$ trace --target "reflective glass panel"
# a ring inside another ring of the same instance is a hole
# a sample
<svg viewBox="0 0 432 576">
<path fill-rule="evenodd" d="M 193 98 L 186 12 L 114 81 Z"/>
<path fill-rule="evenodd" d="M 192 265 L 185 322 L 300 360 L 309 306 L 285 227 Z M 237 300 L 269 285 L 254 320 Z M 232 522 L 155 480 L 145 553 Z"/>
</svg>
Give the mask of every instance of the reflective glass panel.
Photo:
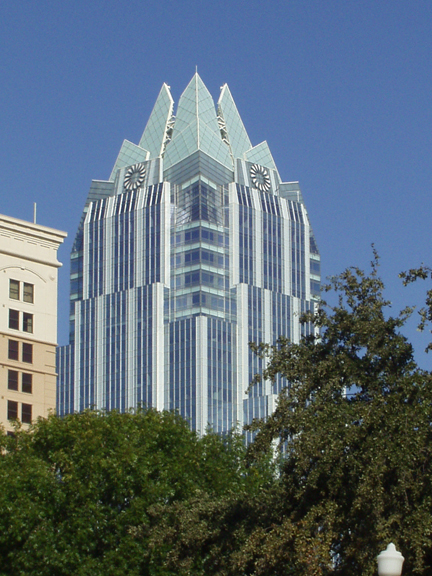
<svg viewBox="0 0 432 576">
<path fill-rule="evenodd" d="M 8 400 L 8 420 L 14 420 L 18 418 L 18 402 Z"/>
<path fill-rule="evenodd" d="M 11 299 L 19 300 L 20 295 L 19 294 L 19 281 L 11 279 L 10 281 L 10 285 L 9 296 Z"/>
<path fill-rule="evenodd" d="M 19 311 L 10 309 L 9 312 L 9 328 L 12 329 L 18 330 L 19 328 Z"/>
<path fill-rule="evenodd" d="M 34 285 L 28 283 L 24 283 L 23 296 L 23 298 L 24 302 L 33 303 L 34 301 Z"/>
<path fill-rule="evenodd" d="M 32 374 L 26 373 L 22 373 L 22 392 L 31 394 L 32 392 Z"/>
<path fill-rule="evenodd" d="M 31 423 L 32 417 L 32 406 L 28 404 L 23 403 L 22 406 L 21 415 L 21 419 L 23 423 Z"/>
<path fill-rule="evenodd" d="M 18 391 L 18 372 L 13 370 L 8 370 L 8 389 Z"/>
</svg>

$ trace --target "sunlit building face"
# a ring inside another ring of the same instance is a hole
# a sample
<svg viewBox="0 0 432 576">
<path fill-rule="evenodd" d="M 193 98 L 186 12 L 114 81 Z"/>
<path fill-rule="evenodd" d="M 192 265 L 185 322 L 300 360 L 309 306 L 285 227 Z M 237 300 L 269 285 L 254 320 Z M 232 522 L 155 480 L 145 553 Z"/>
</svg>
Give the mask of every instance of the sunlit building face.
<svg viewBox="0 0 432 576">
<path fill-rule="evenodd" d="M 253 147 L 227 85 L 222 87 L 217 107 L 200 77 L 196 73 L 180 98 L 175 114 L 169 86 L 163 85 L 139 144 L 124 141 L 109 180 L 92 182 L 71 255 L 70 344 L 59 349 L 57 409 L 61 415 L 91 407 L 124 411 L 141 405 L 178 411 L 201 433 L 209 426 L 220 433 L 273 412 L 278 391 L 287 382 L 262 382 L 247 391 L 253 376 L 263 369 L 263 361 L 249 350 L 248 342 L 274 342 L 281 334 L 296 342 L 308 328 L 299 324 L 299 313 L 314 309 L 320 293 L 320 259 L 298 182 L 282 183 L 266 141 Z"/>
</svg>

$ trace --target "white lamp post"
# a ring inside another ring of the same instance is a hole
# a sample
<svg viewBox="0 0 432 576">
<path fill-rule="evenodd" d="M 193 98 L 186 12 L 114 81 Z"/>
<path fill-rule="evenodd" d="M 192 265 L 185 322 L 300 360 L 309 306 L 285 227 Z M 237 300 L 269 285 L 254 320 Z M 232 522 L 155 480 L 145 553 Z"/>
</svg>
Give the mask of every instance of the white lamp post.
<svg viewBox="0 0 432 576">
<path fill-rule="evenodd" d="M 385 551 L 383 551 L 379 554 L 377 558 L 378 566 L 378 572 L 379 576 L 400 576 L 402 572 L 402 565 L 404 561 L 404 558 L 400 552 L 396 550 L 395 544 L 390 543 Z"/>
</svg>

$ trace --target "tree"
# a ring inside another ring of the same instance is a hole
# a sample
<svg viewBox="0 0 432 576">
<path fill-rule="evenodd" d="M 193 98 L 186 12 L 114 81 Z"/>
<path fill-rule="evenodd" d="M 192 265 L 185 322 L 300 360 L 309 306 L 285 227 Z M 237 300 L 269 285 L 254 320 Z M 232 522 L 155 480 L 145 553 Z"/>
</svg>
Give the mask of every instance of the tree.
<svg viewBox="0 0 432 576">
<path fill-rule="evenodd" d="M 432 268 L 422 265 L 419 268 L 411 269 L 407 272 L 401 272 L 399 276 L 403 279 L 404 285 L 407 285 L 416 281 L 419 279 L 432 279 Z M 427 324 L 432 322 L 432 288 L 426 291 L 426 306 L 419 310 L 420 320 L 418 327 L 420 331 L 424 330 Z M 432 350 L 432 341 L 426 348 L 426 352 Z"/>
<path fill-rule="evenodd" d="M 275 413 L 265 421 L 257 421 L 247 428 L 257 435 L 248 452 L 250 466 L 257 466 L 272 454 L 277 440 L 283 455 L 278 473 L 270 481 L 261 483 L 258 490 L 213 496 L 202 493 L 186 501 L 180 501 L 164 507 L 163 517 L 152 537 L 168 546 L 163 565 L 179 574 L 238 576 L 356 574 L 376 574 L 376 555 L 393 540 L 406 556 L 405 573 L 430 574 L 432 555 L 432 511 L 431 424 L 432 398 L 431 375 L 419 369 L 413 359 L 413 348 L 400 331 L 412 311 L 408 308 L 396 317 L 388 316 L 389 303 L 384 299 L 382 282 L 378 276 L 378 260 L 376 256 L 369 276 L 357 268 L 349 269 L 332 281 L 327 290 L 333 289 L 339 297 L 334 307 L 323 302 L 317 313 L 304 315 L 301 321 L 313 324 L 318 332 L 295 344 L 281 338 L 275 346 L 263 345 L 254 347 L 268 362 L 264 377 L 272 380 L 277 374 L 286 378 L 287 386 L 281 393 Z"/>
<path fill-rule="evenodd" d="M 158 576 L 274 576 L 376 575 L 376 556 L 392 540 L 406 557 L 404 573 L 432 575 L 432 375 L 416 366 L 411 345 L 400 332 L 412 309 L 391 317 L 375 257 L 370 275 L 352 267 L 333 279 L 327 288 L 339 296 L 334 306 L 323 301 L 317 313 L 304 315 L 302 320 L 315 328 L 298 344 L 282 339 L 274 346 L 262 345 L 254 347 L 268 362 L 263 378 L 283 377 L 288 385 L 280 392 L 276 411 L 265 421 L 255 421 L 247 428 L 256 435 L 247 452 L 239 435 L 218 436 L 209 432 L 200 439 L 178 415 L 150 410 L 127 414 L 91 412 L 38 421 L 28 432 L 18 429 L 15 439 L 0 434 L 0 573 L 48 576 L 120 574 Z M 404 281 L 427 276 L 424 268 L 417 276 L 410 270 Z M 430 319 L 431 301 L 427 301 L 423 321 Z M 277 442 L 282 456 L 274 459 Z"/>
<path fill-rule="evenodd" d="M 404 572 L 415 574 L 432 574 L 432 374 L 420 370 L 414 362 L 412 348 L 400 331 L 411 311 L 407 309 L 396 317 L 387 316 L 389 304 L 383 297 L 383 284 L 377 275 L 378 261 L 376 256 L 369 276 L 354 267 L 333 279 L 327 290 L 334 289 L 338 296 L 338 303 L 332 307 L 323 302 L 317 314 L 306 314 L 301 321 L 313 323 L 320 333 L 306 337 L 297 345 L 282 338 L 275 346 L 261 345 L 255 349 L 269 361 L 263 377 L 272 379 L 279 373 L 289 383 L 280 394 L 276 411 L 265 421 L 254 422 L 248 429 L 257 433 L 248 457 L 252 460 L 269 451 L 277 439 L 285 453 L 272 511 L 264 521 L 258 521 L 244 549 L 244 556 L 262 567 L 253 574 L 284 574 L 284 561 L 289 561 L 298 574 L 376 574 L 376 554 L 392 540 L 406 557 Z M 264 563 L 261 552 L 264 548 L 272 551 Z"/>
<path fill-rule="evenodd" d="M 152 509 L 156 519 L 150 535 L 149 545 L 155 553 L 161 550 L 160 564 L 164 566 L 169 574 L 194 576 L 246 574 L 243 564 L 242 549 L 257 520 L 257 506 L 265 507 L 266 495 L 275 480 L 274 467 L 270 458 L 265 457 L 247 466 L 244 439 L 237 434 L 230 434 L 220 439 L 213 435 L 204 437 L 205 451 L 212 459 L 212 454 L 219 454 L 222 441 L 224 456 L 227 460 L 225 470 L 232 469 L 235 465 L 235 474 L 231 473 L 229 478 L 219 473 L 213 477 L 206 487 L 192 495 L 189 499 L 157 506 Z"/>
<path fill-rule="evenodd" d="M 173 574 L 164 567 L 164 559 L 169 550 L 159 545 L 149 546 L 150 535 L 163 519 L 157 510 L 193 498 L 204 492 L 215 497 L 229 491 L 233 492 L 245 490 L 245 478 L 240 474 L 245 449 L 235 436 L 228 440 L 210 433 L 201 438 L 189 429 L 188 423 L 174 413 L 143 410 L 136 413 L 119 414 L 89 411 L 60 418 L 52 415 L 46 420 L 39 420 L 28 432 L 18 429 L 14 439 L 1 435 L 2 453 L 0 459 L 0 574 L 20 574 L 44 576 L 95 575 Z"/>
</svg>

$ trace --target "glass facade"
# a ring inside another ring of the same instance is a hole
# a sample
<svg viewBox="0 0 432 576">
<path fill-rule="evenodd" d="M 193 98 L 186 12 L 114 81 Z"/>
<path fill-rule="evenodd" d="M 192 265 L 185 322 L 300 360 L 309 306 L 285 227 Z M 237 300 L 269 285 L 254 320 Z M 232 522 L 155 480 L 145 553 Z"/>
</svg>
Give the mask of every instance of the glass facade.
<svg viewBox="0 0 432 576">
<path fill-rule="evenodd" d="M 296 342 L 308 328 L 299 325 L 299 314 L 314 307 L 320 295 L 320 259 L 298 183 L 282 183 L 266 142 L 253 148 L 227 85 L 223 86 L 217 106 L 197 73 L 182 94 L 174 117 L 174 104 L 168 86 L 163 86 L 138 146 L 125 140 L 108 181 L 93 181 L 71 253 L 70 344 L 59 348 L 57 410 L 61 415 L 91 407 L 124 411 L 140 404 L 179 411 L 190 423 L 192 428 L 202 432 L 209 426 L 220 433 L 272 412 L 282 381 L 263 382 L 247 391 L 252 378 L 265 366 L 249 349 L 249 342 L 274 342 L 281 334 Z"/>
</svg>

